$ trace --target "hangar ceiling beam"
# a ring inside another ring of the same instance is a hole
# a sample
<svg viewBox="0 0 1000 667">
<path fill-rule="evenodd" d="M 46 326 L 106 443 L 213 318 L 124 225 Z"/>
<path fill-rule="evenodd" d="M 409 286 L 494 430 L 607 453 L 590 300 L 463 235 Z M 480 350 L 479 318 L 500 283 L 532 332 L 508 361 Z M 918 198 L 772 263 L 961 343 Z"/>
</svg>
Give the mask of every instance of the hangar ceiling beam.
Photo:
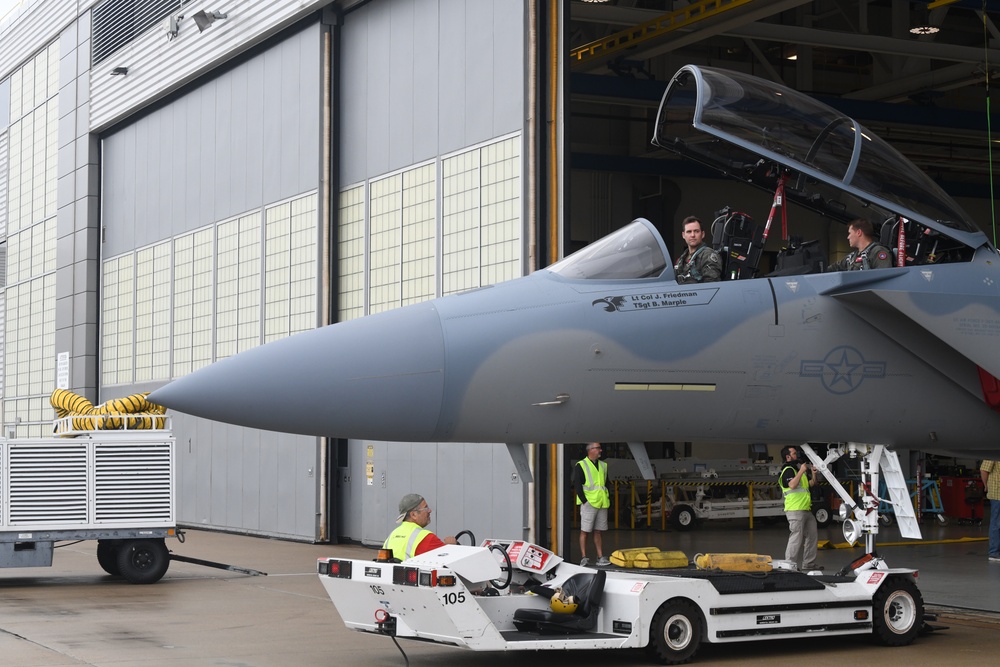
<svg viewBox="0 0 1000 667">
<path fill-rule="evenodd" d="M 900 39 L 875 35 L 866 35 L 763 23 L 747 24 L 727 31 L 728 35 L 737 37 L 842 49 L 866 52 L 880 53 L 924 59 L 933 59 L 955 62 L 978 63 L 988 57 L 991 62 L 1000 62 L 1000 50 L 961 46 L 909 39 Z"/>
<path fill-rule="evenodd" d="M 958 63 L 927 72 L 898 79 L 879 85 L 847 93 L 841 96 L 848 99 L 889 102 L 905 101 L 912 93 L 923 90 L 946 91 L 986 80 L 986 72 L 980 63 Z M 990 72 L 990 79 L 996 78 L 996 72 Z"/>
<path fill-rule="evenodd" d="M 629 59 L 644 60 L 693 44 L 723 33 L 727 33 L 738 27 L 755 22 L 793 8 L 810 3 L 812 0 L 778 0 L 767 3 L 741 3 L 704 17 L 698 20 L 698 28 L 685 33 L 682 28 L 694 25 L 694 21 L 689 22 L 686 26 L 676 26 L 657 35 L 658 39 L 647 41 L 648 48 L 640 48 L 629 51 Z M 573 20 L 579 20 L 610 23 L 609 17 L 620 14 L 621 9 L 609 7 L 604 18 L 597 18 L 602 14 L 594 11 L 581 12 L 581 8 L 574 7 Z M 606 59 L 595 54 L 586 62 L 579 62 L 574 58 L 579 70 L 588 71 Z M 643 23 L 647 23 L 661 16 L 655 12 L 632 10 L 625 15 L 633 17 L 645 16 Z M 595 42 L 575 50 L 592 46 Z M 604 52 L 605 57 L 611 52 Z"/>
</svg>

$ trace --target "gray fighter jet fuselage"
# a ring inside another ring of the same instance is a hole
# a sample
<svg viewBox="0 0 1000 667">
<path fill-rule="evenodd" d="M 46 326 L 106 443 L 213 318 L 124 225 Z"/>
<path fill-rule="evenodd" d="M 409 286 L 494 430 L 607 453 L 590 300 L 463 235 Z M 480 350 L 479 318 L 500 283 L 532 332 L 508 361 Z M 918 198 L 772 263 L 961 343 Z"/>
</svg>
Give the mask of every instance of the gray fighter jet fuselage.
<svg viewBox="0 0 1000 667">
<path fill-rule="evenodd" d="M 907 258 L 900 267 L 876 270 L 765 276 L 679 286 L 665 244 L 652 223 L 639 219 L 549 268 L 516 280 L 306 332 L 225 359 L 157 390 L 149 399 L 185 413 L 263 429 L 320 436 L 391 441 L 465 442 L 704 441 L 791 443 L 812 442 L 869 442 L 909 448 L 963 451 L 995 449 L 1000 425 L 1000 258 L 983 234 L 962 221 L 942 223 L 936 213 L 958 209 L 942 192 L 908 201 L 920 177 L 896 174 L 894 181 L 908 186 L 888 192 L 867 181 L 887 158 L 883 147 L 874 158 L 859 125 L 841 116 L 816 121 L 820 129 L 796 161 L 793 140 L 781 144 L 780 124 L 767 120 L 765 132 L 729 107 L 723 111 L 740 126 L 730 139 L 738 152 L 724 157 L 759 182 L 763 162 L 786 189 L 789 199 L 817 209 L 852 211 L 817 187 L 820 179 L 902 225 L 917 223 L 921 238 L 936 237 L 948 251 Z M 711 89 L 734 98 L 733 87 L 774 86 L 746 76 L 688 67 L 675 77 L 672 90 L 716 76 L 692 103 L 689 86 L 674 97 L 706 114 L 724 108 Z M 671 89 L 661 107 L 657 143 L 707 162 L 692 139 L 668 138 Z M 842 173 L 830 179 L 832 158 L 824 163 L 824 149 L 839 140 L 846 148 Z M 806 114 L 795 109 L 796 132 Z M 752 151 L 747 137 L 764 136 Z"/>
</svg>

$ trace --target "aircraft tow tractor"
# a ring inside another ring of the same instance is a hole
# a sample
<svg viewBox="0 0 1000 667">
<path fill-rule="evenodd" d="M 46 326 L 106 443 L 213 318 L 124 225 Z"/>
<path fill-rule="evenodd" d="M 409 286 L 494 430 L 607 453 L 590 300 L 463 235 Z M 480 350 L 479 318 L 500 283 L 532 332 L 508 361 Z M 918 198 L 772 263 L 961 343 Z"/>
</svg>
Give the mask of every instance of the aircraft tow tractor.
<svg viewBox="0 0 1000 667">
<path fill-rule="evenodd" d="M 424 640 L 480 651 L 646 648 L 664 665 L 691 661 L 702 644 L 828 635 L 870 635 L 883 645 L 909 645 L 923 629 L 928 629 L 915 569 L 890 568 L 874 550 L 880 499 L 873 495 L 881 469 L 904 534 L 920 533 L 896 454 L 880 446 L 852 444 L 831 447 L 822 461 L 807 444 L 802 449 L 843 498 L 845 538 L 852 543 L 864 536 L 867 553 L 834 574 L 797 571 L 789 561 L 774 561 L 761 571 L 684 568 L 655 570 L 580 567 L 547 549 L 523 540 L 485 539 L 479 546 L 449 545 L 400 563 L 332 558 L 318 560 L 319 578 L 348 628 L 392 637 Z M 842 455 L 863 457 L 861 499 L 852 499 L 827 468 Z M 551 603 L 557 589 L 575 597 L 575 610 Z"/>
</svg>

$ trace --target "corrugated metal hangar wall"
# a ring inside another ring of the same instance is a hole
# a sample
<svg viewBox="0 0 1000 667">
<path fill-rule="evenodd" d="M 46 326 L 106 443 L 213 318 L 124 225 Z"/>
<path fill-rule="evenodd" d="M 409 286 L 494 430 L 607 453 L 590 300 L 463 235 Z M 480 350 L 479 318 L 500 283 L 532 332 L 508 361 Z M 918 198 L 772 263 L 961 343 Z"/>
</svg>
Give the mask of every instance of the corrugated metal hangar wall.
<svg viewBox="0 0 1000 667">
<path fill-rule="evenodd" d="M 155 387 L 197 368 L 266 341 L 320 324 L 328 289 L 339 291 L 339 320 L 523 274 L 520 161 L 523 116 L 523 3 L 519 0 L 473 3 L 430 0 L 379 0 L 344 15 L 331 71 L 339 78 L 340 102 L 332 117 L 342 144 L 332 149 L 341 169 L 334 244 L 339 261 L 331 284 L 323 284 L 326 224 L 322 217 L 322 53 L 325 28 L 314 13 L 293 33 L 261 43 L 253 54 L 206 72 L 152 107 L 115 123 L 102 137 L 101 156 L 101 400 Z M 338 536 L 375 545 L 391 530 L 399 497 L 414 490 L 425 495 L 435 509 L 433 528 L 446 535 L 468 528 L 478 536 L 521 534 L 526 494 L 503 445 L 336 442 L 324 471 L 324 440 L 263 432 L 176 415 L 174 425 L 178 442 L 180 518 L 185 524 L 298 539 L 322 539 L 328 488 Z M 351 269 L 351 239 L 362 243 L 358 270 Z M 397 266 L 389 279 L 378 257 L 388 255 Z"/>
</svg>

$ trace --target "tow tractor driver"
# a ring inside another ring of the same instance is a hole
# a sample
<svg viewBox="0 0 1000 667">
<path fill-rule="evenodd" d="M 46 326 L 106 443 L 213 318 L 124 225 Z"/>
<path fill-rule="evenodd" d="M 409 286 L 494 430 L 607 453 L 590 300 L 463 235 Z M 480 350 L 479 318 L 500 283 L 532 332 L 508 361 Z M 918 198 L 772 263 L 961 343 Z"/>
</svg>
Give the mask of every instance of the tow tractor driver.
<svg viewBox="0 0 1000 667">
<path fill-rule="evenodd" d="M 390 533 L 383 546 L 384 549 L 391 549 L 394 558 L 402 561 L 449 544 L 457 544 L 456 538 L 452 536 L 446 537 L 442 540 L 426 528 L 430 521 L 431 509 L 423 497 L 418 494 L 410 494 L 404 495 L 399 504 L 399 515 L 396 520 L 400 525 Z"/>
</svg>

